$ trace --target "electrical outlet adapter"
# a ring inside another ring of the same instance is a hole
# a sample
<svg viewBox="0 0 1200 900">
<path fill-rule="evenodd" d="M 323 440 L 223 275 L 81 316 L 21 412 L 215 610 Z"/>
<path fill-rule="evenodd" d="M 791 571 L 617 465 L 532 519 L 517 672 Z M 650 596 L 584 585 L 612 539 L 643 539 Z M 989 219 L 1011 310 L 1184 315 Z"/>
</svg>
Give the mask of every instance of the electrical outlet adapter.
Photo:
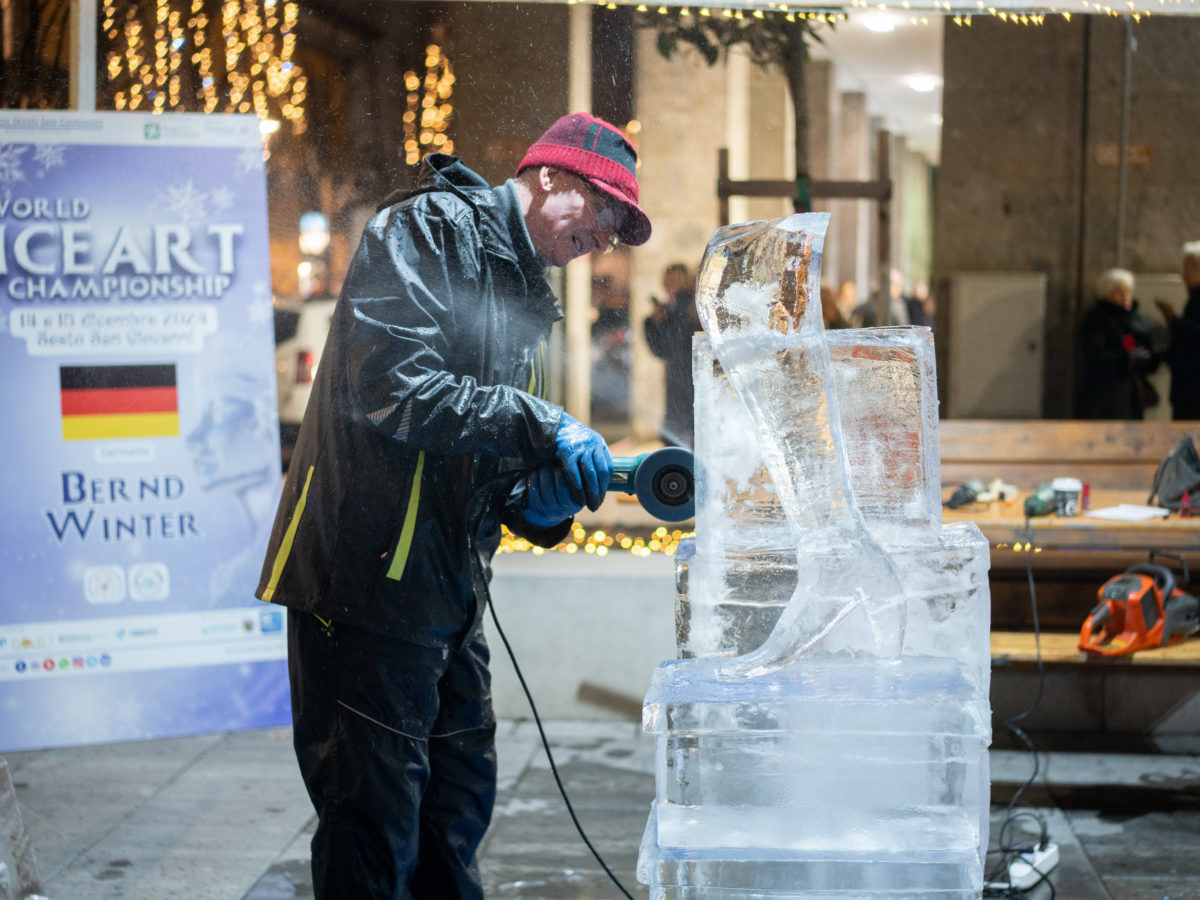
<svg viewBox="0 0 1200 900">
<path fill-rule="evenodd" d="M 1013 888 L 1024 891 L 1034 887 L 1058 865 L 1060 857 L 1057 844 L 1048 842 L 1031 851 L 1023 853 L 1009 864 L 1009 880 Z"/>
</svg>

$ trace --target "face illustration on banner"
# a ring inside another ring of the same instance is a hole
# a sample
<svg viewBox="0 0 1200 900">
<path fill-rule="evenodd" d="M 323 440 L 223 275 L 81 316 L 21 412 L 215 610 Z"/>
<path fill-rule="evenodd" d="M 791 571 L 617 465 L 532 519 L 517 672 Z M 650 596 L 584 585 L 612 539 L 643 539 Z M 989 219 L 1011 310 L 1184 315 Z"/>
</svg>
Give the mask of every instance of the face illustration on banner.
<svg viewBox="0 0 1200 900">
<path fill-rule="evenodd" d="M 274 416 L 275 388 L 264 374 L 251 368 L 248 362 L 263 356 L 243 338 L 220 334 L 205 347 L 203 368 L 195 370 L 194 390 L 201 412 L 198 424 L 186 434 L 186 444 L 203 491 L 231 495 L 243 513 L 247 539 L 237 543 L 244 548 L 239 553 L 217 564 L 210 578 L 210 602 L 214 605 L 245 602 L 252 597 L 267 536 L 271 527 L 280 481 L 279 448 Z"/>
<path fill-rule="evenodd" d="M 277 442 L 274 437 L 271 403 L 275 398 L 274 386 L 259 374 L 249 369 L 245 360 L 254 358 L 253 348 L 238 346 L 244 342 L 232 337 L 221 336 L 210 341 L 205 351 L 203 369 L 195 372 L 195 396 L 200 399 L 201 416 L 199 422 L 186 436 L 187 446 L 203 490 L 241 494 L 278 478 L 280 463 Z"/>
</svg>

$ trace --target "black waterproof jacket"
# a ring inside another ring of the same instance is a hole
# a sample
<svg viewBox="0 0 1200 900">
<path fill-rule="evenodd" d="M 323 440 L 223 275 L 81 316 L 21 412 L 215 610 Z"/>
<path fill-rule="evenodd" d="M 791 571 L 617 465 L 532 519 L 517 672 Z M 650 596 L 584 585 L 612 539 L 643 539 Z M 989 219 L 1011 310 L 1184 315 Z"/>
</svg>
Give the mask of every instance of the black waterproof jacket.
<svg viewBox="0 0 1200 900">
<path fill-rule="evenodd" d="M 423 187 L 382 208 L 368 223 L 344 283 L 285 483 L 257 593 L 259 598 L 427 646 L 454 646 L 479 614 L 502 522 L 516 533 L 544 546 L 553 546 L 568 532 L 571 522 L 543 530 L 525 523 L 518 512 L 525 484 L 520 472 L 552 458 L 562 409 L 544 400 L 546 344 L 552 324 L 563 316 L 534 253 L 512 181 L 494 189 L 452 156 L 434 155 L 429 160 L 431 175 Z"/>
<path fill-rule="evenodd" d="M 648 346 L 655 355 L 664 360 L 666 371 L 666 407 L 663 426 L 663 436 L 668 443 L 692 449 L 694 442 L 694 392 L 692 367 L 692 337 L 701 327 L 695 305 L 694 292 L 690 290 L 681 290 L 662 320 L 656 322 L 651 315 L 644 320 L 644 331 Z"/>
<path fill-rule="evenodd" d="M 1080 342 L 1083 367 L 1079 393 L 1078 415 L 1083 419 L 1143 419 L 1146 406 L 1154 405 L 1148 396 L 1151 389 L 1144 377 L 1157 368 L 1159 361 L 1152 351 L 1149 324 L 1139 311 L 1136 299 L 1130 311 L 1103 299 L 1097 299 L 1080 322 Z M 1133 355 L 1134 347 L 1144 351 L 1140 357 Z"/>
<path fill-rule="evenodd" d="M 1177 420 L 1194 420 L 1200 418 L 1200 286 L 1189 289 L 1189 297 L 1182 314 L 1169 322 L 1171 338 L 1169 356 L 1171 375 L 1170 399 L 1173 407 L 1173 418 Z"/>
</svg>

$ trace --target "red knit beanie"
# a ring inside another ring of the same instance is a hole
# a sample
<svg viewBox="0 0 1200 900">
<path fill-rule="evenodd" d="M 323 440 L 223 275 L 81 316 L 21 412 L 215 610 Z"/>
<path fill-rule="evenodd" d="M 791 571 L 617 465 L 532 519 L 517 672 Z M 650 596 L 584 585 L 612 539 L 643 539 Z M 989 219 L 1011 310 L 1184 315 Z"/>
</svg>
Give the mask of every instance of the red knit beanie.
<svg viewBox="0 0 1200 900">
<path fill-rule="evenodd" d="M 651 235 L 651 223 L 645 212 L 638 206 L 639 188 L 636 178 L 636 152 L 619 130 L 603 120 L 584 113 L 575 113 L 560 118 L 530 147 L 517 170 L 518 175 L 527 168 L 546 165 L 579 175 L 621 202 L 628 210 L 620 236 L 621 242 L 631 246 L 643 245 Z"/>
</svg>

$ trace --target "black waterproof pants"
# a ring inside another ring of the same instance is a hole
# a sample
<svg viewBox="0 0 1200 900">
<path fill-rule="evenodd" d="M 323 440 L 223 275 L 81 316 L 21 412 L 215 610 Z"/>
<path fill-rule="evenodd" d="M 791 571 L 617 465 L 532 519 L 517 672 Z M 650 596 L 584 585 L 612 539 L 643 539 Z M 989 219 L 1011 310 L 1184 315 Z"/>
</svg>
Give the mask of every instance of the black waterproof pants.
<svg viewBox="0 0 1200 900">
<path fill-rule="evenodd" d="M 301 773 L 320 820 L 312 844 L 312 869 L 317 900 L 451 900 L 483 897 L 475 854 L 489 824 L 495 797 L 496 770 L 487 647 L 478 624 L 459 646 L 434 649 L 334 623 L 328 627 L 311 615 L 289 611 L 289 656 L 295 747 Z"/>
</svg>

